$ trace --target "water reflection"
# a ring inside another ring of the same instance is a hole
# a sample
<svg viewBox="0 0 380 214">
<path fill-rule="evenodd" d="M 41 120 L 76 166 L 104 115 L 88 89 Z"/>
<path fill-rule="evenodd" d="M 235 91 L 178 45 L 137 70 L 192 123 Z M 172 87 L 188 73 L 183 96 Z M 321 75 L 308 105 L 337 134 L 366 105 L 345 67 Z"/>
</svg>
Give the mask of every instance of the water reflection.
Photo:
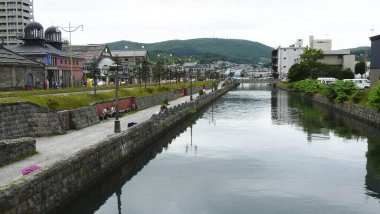
<svg viewBox="0 0 380 214">
<path fill-rule="evenodd" d="M 91 188 L 76 199 L 71 202 L 64 207 L 57 210 L 57 213 L 83 214 L 90 213 L 94 213 L 114 195 L 117 197 L 117 207 L 118 213 L 122 213 L 122 207 L 126 207 L 126 202 L 122 203 L 121 197 L 122 193 L 122 187 L 143 169 L 151 160 L 155 159 L 157 155 L 167 149 L 171 142 L 187 130 L 192 128 L 197 118 L 201 118 L 206 109 L 198 113 L 198 115 L 186 122 L 178 126 L 167 134 L 160 138 L 157 142 L 146 149 L 119 169 L 109 175 L 102 181 L 96 184 Z M 190 147 L 196 154 L 197 146 L 193 146 L 192 139 L 191 142 Z"/>
<path fill-rule="evenodd" d="M 366 186 L 369 191 L 366 193 L 370 196 L 375 197 L 380 199 L 380 145 L 378 141 L 378 137 L 376 141 L 374 138 L 369 138 L 368 141 L 368 151 L 366 157 L 367 155 L 367 165 Z"/>
<path fill-rule="evenodd" d="M 367 190 L 367 195 L 378 198 L 380 199 L 380 131 L 379 129 L 340 112 L 331 111 L 323 105 L 313 102 L 306 98 L 301 98 L 293 94 L 289 94 L 286 92 L 273 90 L 272 93 L 271 108 L 272 106 L 272 118 L 275 124 L 286 124 L 295 125 L 303 130 L 307 135 L 308 142 L 319 140 L 330 140 L 330 132 L 342 138 L 359 141 L 363 140 L 368 138 L 367 167 L 367 173 L 365 180 Z"/>
<path fill-rule="evenodd" d="M 288 94 L 282 91 L 272 91 L 272 118 L 275 124 L 287 124 L 294 125 L 298 128 L 302 129 L 307 135 L 307 139 L 310 143 L 314 140 L 330 140 L 330 132 L 337 136 L 347 139 L 358 139 L 356 140 L 364 139 L 362 135 L 374 134 L 380 137 L 380 133 L 377 129 L 341 113 L 331 111 L 326 107 L 313 102 L 305 97 L 301 98 L 293 94 Z M 377 132 L 373 131 L 377 130 Z"/>
</svg>

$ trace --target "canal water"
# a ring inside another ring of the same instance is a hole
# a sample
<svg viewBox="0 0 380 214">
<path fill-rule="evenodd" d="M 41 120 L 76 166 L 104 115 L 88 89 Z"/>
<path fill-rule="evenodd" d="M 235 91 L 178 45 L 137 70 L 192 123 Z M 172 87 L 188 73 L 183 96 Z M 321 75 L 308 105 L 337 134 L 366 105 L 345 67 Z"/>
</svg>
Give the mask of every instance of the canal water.
<svg viewBox="0 0 380 214">
<path fill-rule="evenodd" d="M 250 213 L 346 213 L 380 213 L 380 130 L 335 112 L 330 112 L 323 107 L 282 91 L 276 91 L 265 85 L 244 84 L 222 97 L 193 120 L 178 127 L 132 161 L 113 173 L 61 210 L 62 213 L 107 213 L 150 214 L 154 213 L 175 214 L 213 213 L 217 214 Z"/>
</svg>

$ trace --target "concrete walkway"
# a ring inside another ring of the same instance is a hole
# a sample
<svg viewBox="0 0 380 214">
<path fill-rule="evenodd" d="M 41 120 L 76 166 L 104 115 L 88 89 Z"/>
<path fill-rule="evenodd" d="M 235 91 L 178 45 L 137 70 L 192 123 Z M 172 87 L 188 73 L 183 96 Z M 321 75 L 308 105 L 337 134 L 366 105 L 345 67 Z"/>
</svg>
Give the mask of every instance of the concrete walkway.
<svg viewBox="0 0 380 214">
<path fill-rule="evenodd" d="M 66 159 L 81 150 L 96 144 L 110 135 L 114 134 L 114 117 L 98 124 L 76 131 L 71 131 L 66 134 L 62 135 L 36 138 L 36 147 L 38 154 L 25 159 L 0 168 L 0 187 L 1 187 L 17 179 L 22 178 L 22 169 L 29 166 L 36 165 L 43 168 L 48 168 L 58 161 Z M 130 115 L 126 115 L 120 118 L 121 130 L 124 131 L 128 129 L 127 124 L 131 122 L 141 123 L 150 119 L 153 114 L 158 112 L 160 108 L 160 105 L 158 105 Z M 187 102 L 190 100 L 189 95 L 170 102 L 170 107 L 174 106 L 181 103 Z M 195 93 L 193 96 L 197 96 Z"/>
</svg>

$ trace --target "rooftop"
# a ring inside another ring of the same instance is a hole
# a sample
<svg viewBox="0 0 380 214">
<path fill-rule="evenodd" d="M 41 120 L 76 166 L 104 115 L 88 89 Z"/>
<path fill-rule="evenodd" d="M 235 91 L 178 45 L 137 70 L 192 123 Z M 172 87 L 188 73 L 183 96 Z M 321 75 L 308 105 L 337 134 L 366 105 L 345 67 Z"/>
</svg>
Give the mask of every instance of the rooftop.
<svg viewBox="0 0 380 214">
<path fill-rule="evenodd" d="M 73 53 L 80 56 L 85 59 L 86 64 L 87 63 L 90 63 L 94 57 L 98 60 L 102 55 L 105 50 L 108 50 L 108 47 L 104 44 L 93 44 L 89 45 L 73 45 L 71 46 Z M 70 50 L 68 49 L 71 47 L 67 46 L 63 48 L 66 50 Z M 109 57 L 112 57 L 111 53 Z"/>
<path fill-rule="evenodd" d="M 5 48 L 1 46 L 0 47 L 0 64 L 10 64 L 29 65 L 41 65 L 42 67 L 42 64 L 35 61 L 29 59 L 16 53 Z"/>
<path fill-rule="evenodd" d="M 119 55 L 117 56 L 121 57 L 144 57 L 148 55 L 148 51 L 146 50 L 113 50 L 111 51 L 113 56 Z"/>
</svg>

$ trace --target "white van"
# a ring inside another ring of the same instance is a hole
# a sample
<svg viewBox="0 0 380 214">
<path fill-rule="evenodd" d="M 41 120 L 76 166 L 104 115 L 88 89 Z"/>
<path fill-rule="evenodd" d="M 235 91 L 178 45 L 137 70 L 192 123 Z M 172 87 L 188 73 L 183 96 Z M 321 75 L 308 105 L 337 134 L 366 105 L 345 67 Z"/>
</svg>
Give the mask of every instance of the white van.
<svg viewBox="0 0 380 214">
<path fill-rule="evenodd" d="M 356 86 L 360 89 L 369 89 L 370 87 L 370 81 L 366 79 L 345 79 L 342 81 L 350 81 L 354 82 Z"/>
<path fill-rule="evenodd" d="M 322 77 L 324 78 L 320 77 L 322 78 L 317 78 L 318 82 L 322 83 L 323 84 L 331 84 L 335 82 L 336 82 L 337 79 L 332 77 Z"/>
</svg>

